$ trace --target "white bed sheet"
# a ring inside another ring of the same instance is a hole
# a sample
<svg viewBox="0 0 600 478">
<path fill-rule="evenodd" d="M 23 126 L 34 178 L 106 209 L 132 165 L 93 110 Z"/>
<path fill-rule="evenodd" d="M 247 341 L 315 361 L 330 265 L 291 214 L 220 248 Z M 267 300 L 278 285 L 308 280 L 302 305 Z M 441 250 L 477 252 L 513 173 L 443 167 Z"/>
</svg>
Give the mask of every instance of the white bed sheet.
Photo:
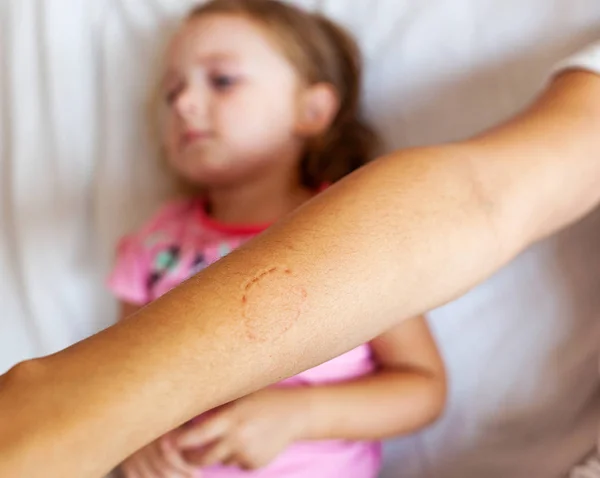
<svg viewBox="0 0 600 478">
<path fill-rule="evenodd" d="M 54 352 L 112 323 L 115 305 L 103 286 L 116 238 L 142 221 L 168 192 L 168 184 L 154 154 L 145 125 L 141 120 L 156 57 L 169 22 L 189 6 L 188 0 L 2 0 L 0 12 L 0 372 L 21 359 Z M 570 230 L 535 247 L 466 297 L 432 313 L 432 322 L 443 349 L 451 376 L 451 400 L 443 421 L 418 436 L 389 443 L 384 478 L 465 478 L 481 476 L 504 478 L 556 478 L 593 446 L 600 408 L 596 361 L 600 326 L 600 215 L 595 214 Z M 456 139 L 493 124 L 520 108 L 539 90 L 552 63 L 600 35 L 600 2 L 596 0 L 307 0 L 300 3 L 324 10 L 350 27 L 361 41 L 368 60 L 366 105 L 370 116 L 385 136 L 389 147 L 404 147 Z"/>
</svg>

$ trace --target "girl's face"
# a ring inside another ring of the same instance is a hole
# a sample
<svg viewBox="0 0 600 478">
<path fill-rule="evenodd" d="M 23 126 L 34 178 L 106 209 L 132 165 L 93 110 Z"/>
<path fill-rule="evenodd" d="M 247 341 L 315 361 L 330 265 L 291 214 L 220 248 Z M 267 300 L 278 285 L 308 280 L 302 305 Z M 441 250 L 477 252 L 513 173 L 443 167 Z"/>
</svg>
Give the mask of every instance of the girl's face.
<svg viewBox="0 0 600 478">
<path fill-rule="evenodd" d="M 208 186 L 230 185 L 245 179 L 250 175 L 258 177 L 275 168 L 291 167 L 292 157 L 295 163 L 301 151 L 301 143 L 297 130 L 298 103 L 301 87 L 296 71 L 256 23 L 242 16 L 211 14 L 187 21 L 174 38 L 169 48 L 165 75 L 163 81 L 163 95 L 167 108 L 164 140 L 170 164 L 189 181 Z"/>
</svg>

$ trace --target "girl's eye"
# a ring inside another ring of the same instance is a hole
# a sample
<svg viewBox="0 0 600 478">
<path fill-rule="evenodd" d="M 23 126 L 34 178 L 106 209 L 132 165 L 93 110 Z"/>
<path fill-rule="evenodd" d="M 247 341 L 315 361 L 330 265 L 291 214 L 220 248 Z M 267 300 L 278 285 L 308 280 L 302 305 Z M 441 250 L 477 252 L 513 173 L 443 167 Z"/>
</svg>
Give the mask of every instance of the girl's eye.
<svg viewBox="0 0 600 478">
<path fill-rule="evenodd" d="M 237 82 L 237 78 L 232 76 L 228 75 L 217 74 L 210 77 L 210 82 L 212 86 L 216 89 L 220 91 L 225 91 L 232 88 Z"/>
</svg>

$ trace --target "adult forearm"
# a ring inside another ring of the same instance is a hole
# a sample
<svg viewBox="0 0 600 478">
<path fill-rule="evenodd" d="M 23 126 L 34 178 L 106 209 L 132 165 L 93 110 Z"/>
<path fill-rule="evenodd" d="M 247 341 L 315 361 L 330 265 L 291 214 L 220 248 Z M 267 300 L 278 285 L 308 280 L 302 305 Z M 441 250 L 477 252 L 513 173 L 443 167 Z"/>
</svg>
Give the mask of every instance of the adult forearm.
<svg viewBox="0 0 600 478">
<path fill-rule="evenodd" d="M 531 113 L 505 127 L 467 143 L 407 151 L 380 160 L 328 190 L 285 221 L 124 322 L 56 356 L 22 367 L 4 384 L 0 398 L 0 476 L 97 477 L 140 446 L 196 414 L 333 357 L 382 333 L 399 319 L 411 317 L 454 298 L 498 268 L 529 243 L 589 210 L 598 198 L 591 175 L 600 173 L 600 159 L 594 142 L 600 121 L 593 107 L 581 105 L 577 91 L 555 111 L 550 97 Z M 566 81 L 582 81 L 589 94 L 598 94 L 599 85 L 583 75 L 574 75 Z M 593 136 L 586 123 L 597 121 Z"/>
<path fill-rule="evenodd" d="M 60 354 L 22 368 L 0 397 L 3 425 L 0 431 L 0 476 L 97 477 L 146 442 L 203 411 L 322 362 L 375 337 L 403 317 L 409 317 L 458 295 L 510 257 L 489 226 L 489 217 L 472 185 L 471 167 L 461 146 L 416 151 L 381 160 L 331 189 L 290 218 L 124 322 Z M 15 435 L 24 439 L 15 445 Z"/>
</svg>

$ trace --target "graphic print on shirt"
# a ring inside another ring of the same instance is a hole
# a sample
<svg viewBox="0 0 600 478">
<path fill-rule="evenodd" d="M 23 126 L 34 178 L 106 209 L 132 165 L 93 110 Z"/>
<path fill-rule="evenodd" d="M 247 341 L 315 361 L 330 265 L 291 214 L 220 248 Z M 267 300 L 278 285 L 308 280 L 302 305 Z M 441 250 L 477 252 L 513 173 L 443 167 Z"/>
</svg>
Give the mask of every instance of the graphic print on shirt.
<svg viewBox="0 0 600 478">
<path fill-rule="evenodd" d="M 159 252 L 156 256 L 147 280 L 147 286 L 148 290 L 152 290 L 157 283 L 167 274 L 175 270 L 179 266 L 181 249 L 178 245 L 173 245 Z"/>
<path fill-rule="evenodd" d="M 178 245 L 171 245 L 164 249 L 158 251 L 155 255 L 152 266 L 147 279 L 146 286 L 149 291 L 153 291 L 157 284 L 170 274 L 180 275 L 184 273 L 181 280 L 191 277 L 198 273 L 213 263 L 229 254 L 235 248 L 233 244 L 223 240 L 214 249 L 214 254 L 210 254 L 208 258 L 204 251 L 195 252 L 192 261 L 189 260 L 190 255 L 186 254 L 187 260 L 182 252 L 182 247 Z M 181 267 L 186 268 L 185 272 L 178 269 Z"/>
<path fill-rule="evenodd" d="M 205 257 L 203 253 L 197 253 L 193 261 L 192 262 L 190 270 L 190 276 L 192 276 L 196 274 L 202 270 L 208 265 L 206 262 Z"/>
</svg>

